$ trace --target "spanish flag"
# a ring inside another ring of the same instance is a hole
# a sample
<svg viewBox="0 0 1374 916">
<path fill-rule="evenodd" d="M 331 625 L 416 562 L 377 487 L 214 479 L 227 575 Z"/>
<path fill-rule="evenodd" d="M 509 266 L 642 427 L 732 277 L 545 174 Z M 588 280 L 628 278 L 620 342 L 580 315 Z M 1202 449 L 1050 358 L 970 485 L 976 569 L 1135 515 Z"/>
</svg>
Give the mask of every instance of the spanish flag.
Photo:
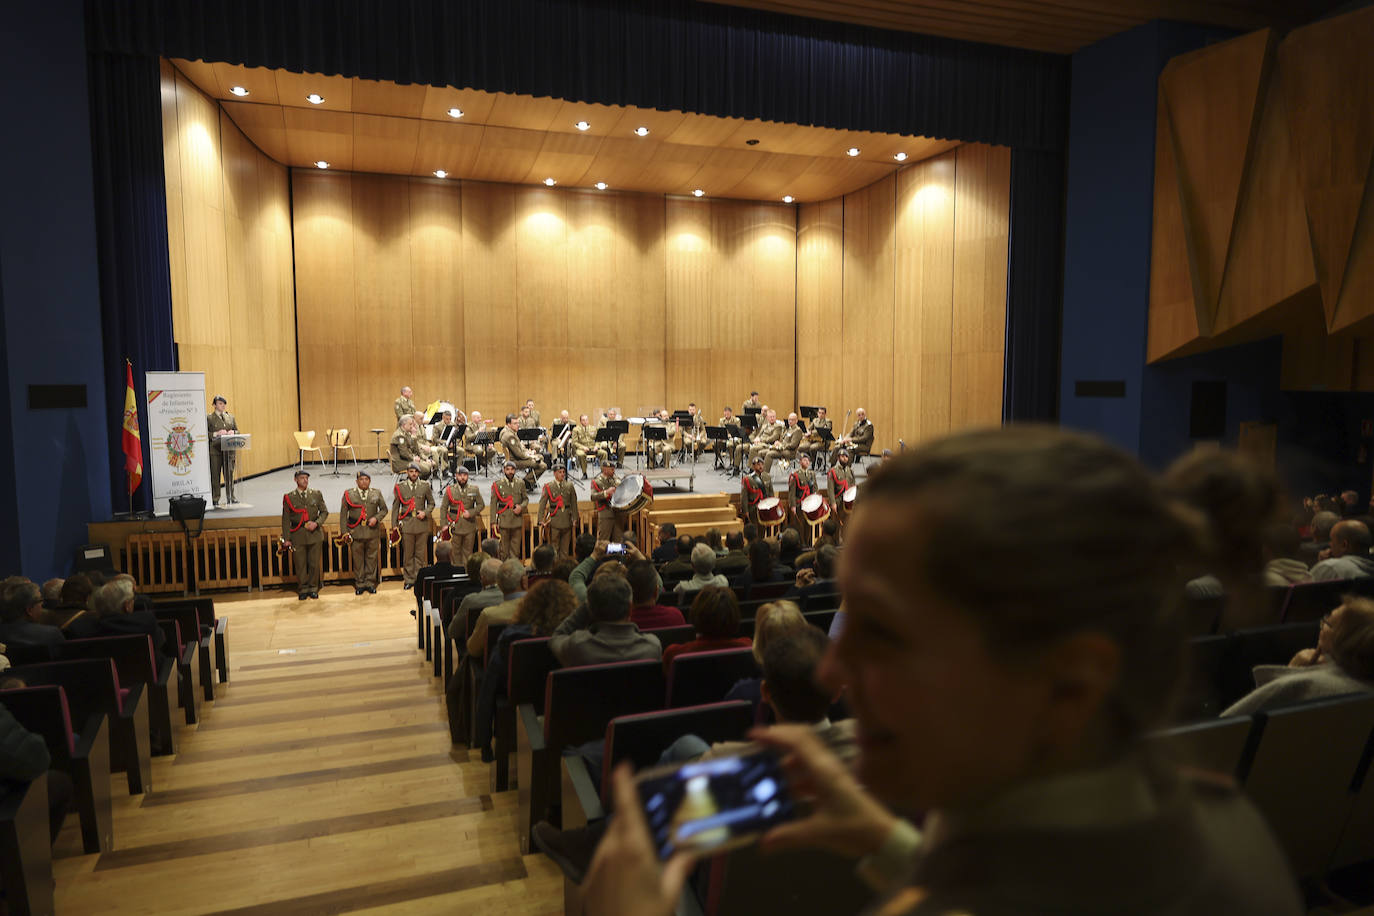
<svg viewBox="0 0 1374 916">
<path fill-rule="evenodd" d="M 122 448 L 125 458 L 125 466 L 128 478 L 128 491 L 131 495 L 140 485 L 143 474 L 141 443 L 131 362 L 126 359 L 126 393 L 123 417 Z"/>
</svg>

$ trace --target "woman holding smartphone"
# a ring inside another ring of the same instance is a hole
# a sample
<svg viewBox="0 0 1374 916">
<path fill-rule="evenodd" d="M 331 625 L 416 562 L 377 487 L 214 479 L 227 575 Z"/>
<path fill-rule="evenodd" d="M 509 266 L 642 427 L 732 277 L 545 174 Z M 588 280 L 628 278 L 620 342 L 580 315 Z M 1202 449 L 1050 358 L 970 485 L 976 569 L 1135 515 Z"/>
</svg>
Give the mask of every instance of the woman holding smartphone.
<svg viewBox="0 0 1374 916">
<path fill-rule="evenodd" d="M 1124 453 L 1093 437 L 1029 425 L 959 434 L 914 449 L 876 470 L 850 524 L 839 576 L 848 614 L 846 627 L 821 664 L 822 680 L 844 686 L 858 722 L 860 758 L 851 774 L 805 729 L 779 727 L 754 736 L 781 753 L 795 793 L 814 802 L 814 814 L 771 830 L 762 840 L 765 850 L 818 845 L 850 856 L 882 896 L 879 913 L 1014 913 L 1037 912 L 1301 913 L 1302 907 L 1285 861 L 1259 814 L 1231 787 L 1186 776 L 1144 752 L 1139 738 L 1164 722 L 1181 678 L 1184 648 L 1183 583 L 1199 560 L 1222 564 L 1243 527 L 1262 526 L 1277 497 L 1271 481 L 1224 454 L 1185 460 L 1182 472 L 1160 482 Z M 616 816 L 598 850 L 585 886 L 590 913 L 669 913 L 693 861 L 684 854 L 658 865 L 627 769 L 616 771 Z M 1169 480 L 1230 487 L 1228 510 L 1209 518 L 1170 488 Z"/>
</svg>

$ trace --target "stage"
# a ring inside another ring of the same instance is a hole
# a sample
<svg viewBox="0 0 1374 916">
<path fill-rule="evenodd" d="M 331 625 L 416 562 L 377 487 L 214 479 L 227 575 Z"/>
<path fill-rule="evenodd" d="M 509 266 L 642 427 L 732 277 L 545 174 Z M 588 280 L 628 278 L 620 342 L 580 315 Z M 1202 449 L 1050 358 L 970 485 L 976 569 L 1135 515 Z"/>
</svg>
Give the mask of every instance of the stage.
<svg viewBox="0 0 1374 916">
<path fill-rule="evenodd" d="M 278 553 L 283 495 L 294 488 L 294 466 L 275 470 L 236 483 L 236 503 L 213 509 L 207 507 L 202 535 L 188 540 L 179 523 L 168 518 L 102 521 L 88 524 L 89 544 L 107 546 L 115 566 L 136 576 L 143 591 L 176 593 L 193 588 L 201 590 L 269 588 L 294 581 L 289 554 Z M 637 514 L 634 529 L 644 544 L 653 539 L 659 525 L 671 520 L 682 533 L 697 535 L 714 526 L 724 531 L 738 529 L 739 478 L 714 467 L 714 456 L 707 453 L 694 462 L 670 465 L 668 472 L 649 472 L 641 459 L 629 454 L 618 474 L 643 473 L 649 476 L 655 499 L 648 511 Z M 389 506 L 394 500 L 394 484 L 399 478 L 386 463 L 342 461 L 336 471 L 328 464 L 307 463 L 311 487 L 320 490 L 332 515 L 324 527 L 332 533 L 337 530 L 337 512 L 345 490 L 354 485 L 357 468 L 368 470 L 373 486 L 383 491 Z M 576 468 L 569 476 L 579 496 L 579 531 L 593 527 L 589 483 Z M 325 580 L 349 578 L 346 546 L 325 545 Z M 490 487 L 496 478 L 497 464 L 493 462 L 490 474 L 480 471 L 469 476 L 490 504 Z M 779 461 L 772 473 L 775 492 L 786 501 L 788 470 Z M 399 550 L 393 550 L 385 571 L 399 573 Z M 538 543 L 538 528 L 529 527 L 530 550 Z M 538 494 L 531 494 L 531 518 L 537 517 Z M 436 504 L 442 500 L 442 490 L 435 482 Z M 856 479 L 863 481 L 865 469 L 856 468 Z M 553 477 L 547 472 L 539 478 L 541 485 Z M 196 563 L 187 563 L 188 546 Z M 673 477 L 669 480 L 655 479 L 657 473 Z M 600 471 L 591 461 L 588 473 Z"/>
</svg>

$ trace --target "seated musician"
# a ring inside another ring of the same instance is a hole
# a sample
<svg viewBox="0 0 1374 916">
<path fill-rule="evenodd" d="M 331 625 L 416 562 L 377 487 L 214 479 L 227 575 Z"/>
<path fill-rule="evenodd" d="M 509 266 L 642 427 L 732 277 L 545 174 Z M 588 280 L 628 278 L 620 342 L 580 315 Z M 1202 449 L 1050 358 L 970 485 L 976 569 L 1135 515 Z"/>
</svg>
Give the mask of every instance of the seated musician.
<svg viewBox="0 0 1374 916">
<path fill-rule="evenodd" d="M 683 445 L 693 459 L 697 458 L 703 450 L 706 442 L 705 427 L 705 420 L 695 403 L 688 403 L 687 411 L 692 419 L 682 427 Z"/>
<path fill-rule="evenodd" d="M 506 417 L 506 425 L 500 435 L 500 441 L 506 452 L 508 459 L 514 462 L 516 467 L 526 472 L 526 484 L 528 489 L 533 490 L 538 478 L 548 467 L 540 456 L 531 453 L 517 435 L 517 417 L 509 413 Z"/>
<path fill-rule="evenodd" d="M 411 416 L 402 419 L 400 426 L 393 435 L 390 444 L 390 461 L 393 472 L 404 475 L 410 464 L 414 463 L 419 469 L 422 477 L 428 478 L 434 470 L 434 464 L 422 449 L 415 418 Z"/>
<path fill-rule="evenodd" d="M 817 407 L 817 414 L 812 420 L 798 451 L 810 455 L 814 460 L 825 448 L 825 442 L 819 434 L 819 430 L 833 431 L 833 422 L 828 418 L 826 407 Z"/>
<path fill-rule="evenodd" d="M 740 467 L 743 450 L 743 432 L 738 418 L 734 416 L 732 406 L 725 405 L 718 425 L 727 430 L 728 437 L 723 444 L 717 446 L 718 449 L 723 448 L 729 458 L 729 466 L 737 471 Z"/>
<path fill-rule="evenodd" d="M 435 464 L 436 471 L 441 475 L 446 473 L 450 451 L 443 439 L 445 431 L 454 425 L 454 419 L 451 411 L 445 410 L 442 414 L 441 421 L 435 424 L 429 438 L 430 456 Z"/>
<path fill-rule="evenodd" d="M 842 448 L 850 451 L 852 456 L 867 456 L 871 451 L 875 436 L 873 424 L 867 419 L 866 409 L 860 407 L 855 410 L 856 422 L 850 433 L 837 441 L 835 447 L 831 453 L 832 463 Z"/>
<path fill-rule="evenodd" d="M 646 435 L 644 442 L 644 451 L 647 464 L 650 469 L 661 467 L 666 468 L 669 464 L 669 456 L 673 450 L 672 445 L 674 426 L 666 409 L 659 409 L 644 425 L 646 429 L 651 427 L 665 429 L 666 437 L 662 440 L 649 440 Z"/>
<path fill-rule="evenodd" d="M 573 430 L 569 445 L 571 452 L 576 458 L 584 479 L 587 479 L 587 462 L 589 454 L 596 456 L 597 452 L 597 446 L 595 438 L 596 429 L 590 425 L 588 414 L 581 414 Z"/>
<path fill-rule="evenodd" d="M 488 421 L 484 419 L 480 411 L 474 410 L 470 412 L 468 428 L 463 437 L 463 447 L 466 454 L 475 458 L 477 466 L 483 468 L 487 467 L 494 452 L 494 445 L 490 443 L 483 445 L 474 445 L 473 441 L 479 434 L 491 432 Z"/>
<path fill-rule="evenodd" d="M 787 418 L 786 424 L 774 445 L 768 449 L 765 455 L 765 473 L 771 473 L 773 463 L 780 458 L 789 459 L 795 458 L 803 436 L 803 431 L 798 424 L 798 417 L 796 413 L 790 413 Z"/>
<path fill-rule="evenodd" d="M 606 410 L 598 424 L 598 429 L 605 428 L 611 420 L 618 421 L 622 419 L 619 407 L 611 407 Z M 614 463 L 618 466 L 623 466 L 625 451 L 623 437 L 616 438 Z M 597 456 L 598 462 L 603 461 L 609 453 L 607 443 L 601 441 L 597 446 Z"/>
<path fill-rule="evenodd" d="M 782 429 L 777 420 L 776 411 L 770 408 L 760 415 L 760 421 L 753 437 L 753 441 L 749 449 L 750 462 L 752 466 L 754 457 L 764 458 L 782 437 Z"/>
</svg>

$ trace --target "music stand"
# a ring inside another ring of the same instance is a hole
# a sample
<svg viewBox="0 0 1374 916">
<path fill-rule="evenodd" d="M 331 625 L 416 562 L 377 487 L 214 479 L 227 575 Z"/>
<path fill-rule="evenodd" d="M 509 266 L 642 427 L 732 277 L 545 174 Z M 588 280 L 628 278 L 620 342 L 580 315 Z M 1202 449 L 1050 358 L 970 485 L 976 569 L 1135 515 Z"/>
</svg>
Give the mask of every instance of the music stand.
<svg viewBox="0 0 1374 916">
<path fill-rule="evenodd" d="M 798 413 L 800 417 L 808 419 L 814 419 L 820 408 L 815 406 L 800 406 L 798 409 Z"/>
<path fill-rule="evenodd" d="M 762 407 L 757 407 L 747 405 L 743 406 L 744 416 L 756 416 L 762 412 Z"/>
<path fill-rule="evenodd" d="M 724 468 L 723 459 L 726 447 L 726 441 L 729 436 L 726 427 L 706 425 L 705 430 L 706 438 L 714 443 L 715 460 L 713 466 L 713 470 L 723 468 L 732 473 L 734 468 Z"/>
<path fill-rule="evenodd" d="M 614 427 L 617 422 L 625 422 L 628 427 L 627 421 L 608 421 L 607 425 L 597 430 L 595 441 L 599 443 L 606 443 L 606 450 L 613 463 L 619 467 L 619 455 L 618 450 L 619 438 L 622 433 Z"/>
<path fill-rule="evenodd" d="M 828 470 L 831 445 L 836 439 L 830 429 L 816 428 L 812 430 L 822 439 L 822 447 L 816 450 L 815 455 L 817 460 L 813 462 L 813 470 Z M 820 467 L 823 463 L 824 467 Z"/>
<path fill-rule="evenodd" d="M 646 443 L 665 442 L 667 439 L 668 428 L 662 425 L 652 425 L 646 424 L 641 429 L 641 434 Z M 647 446 L 643 450 L 645 455 L 646 463 L 649 458 L 649 450 Z M 667 466 L 666 458 L 663 465 Z"/>
<path fill-rule="evenodd" d="M 484 476 L 490 476 L 490 449 L 496 438 L 496 433 L 490 430 L 483 430 L 475 435 L 471 444 L 476 448 L 484 449 L 484 454 L 480 461 Z M 479 460 L 475 456 L 474 461 Z"/>
</svg>

